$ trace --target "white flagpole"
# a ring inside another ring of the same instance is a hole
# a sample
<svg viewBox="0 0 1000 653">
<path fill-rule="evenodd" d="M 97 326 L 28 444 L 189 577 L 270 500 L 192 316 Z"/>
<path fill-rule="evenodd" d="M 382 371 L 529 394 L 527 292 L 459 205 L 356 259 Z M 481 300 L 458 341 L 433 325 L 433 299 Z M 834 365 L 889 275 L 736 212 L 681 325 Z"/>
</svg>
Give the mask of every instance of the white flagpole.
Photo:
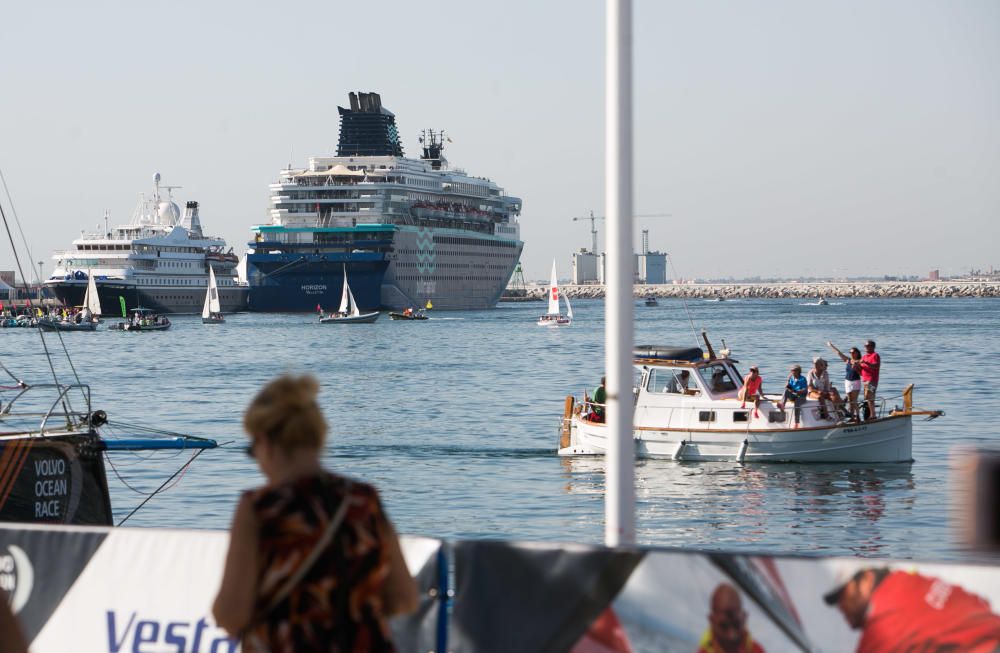
<svg viewBox="0 0 1000 653">
<path fill-rule="evenodd" d="M 632 172 L 632 0 L 606 0 L 606 219 L 608 256 L 608 273 L 606 283 L 606 322 L 605 335 L 607 390 L 606 418 L 609 438 L 606 459 L 605 543 L 609 546 L 627 545 L 635 543 L 635 516 L 632 368 L 633 333 Z"/>
</svg>

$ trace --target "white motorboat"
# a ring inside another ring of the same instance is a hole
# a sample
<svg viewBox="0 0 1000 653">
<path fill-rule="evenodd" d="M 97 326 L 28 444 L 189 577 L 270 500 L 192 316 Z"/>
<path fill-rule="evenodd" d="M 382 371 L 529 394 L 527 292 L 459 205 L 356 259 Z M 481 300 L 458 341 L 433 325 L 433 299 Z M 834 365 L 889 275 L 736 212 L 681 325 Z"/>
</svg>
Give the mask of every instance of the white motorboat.
<svg viewBox="0 0 1000 653">
<path fill-rule="evenodd" d="M 377 311 L 366 313 L 361 313 L 350 289 L 348 282 L 346 264 L 344 266 L 344 275 L 341 304 L 337 312 L 324 315 L 320 313 L 319 321 L 321 324 L 342 323 L 372 323 L 376 321 L 381 312 Z"/>
<path fill-rule="evenodd" d="M 556 266 L 555 260 L 553 260 L 548 303 L 548 312 L 539 317 L 537 324 L 540 326 L 552 326 L 554 327 L 571 325 L 573 317 L 572 307 L 571 307 L 568 296 L 562 295 L 566 305 L 566 314 L 561 314 L 559 300 L 560 296 L 558 288 Z"/>
<path fill-rule="evenodd" d="M 817 398 L 809 398 L 800 407 L 800 427 L 795 427 L 792 402 L 780 408 L 781 395 L 768 395 L 760 403 L 757 415 L 752 403 L 743 404 L 738 397 L 742 376 L 725 350 L 717 357 L 706 337 L 707 355 L 698 347 L 685 348 L 650 346 L 636 347 L 634 362 L 636 375 L 634 421 L 635 456 L 690 461 L 887 463 L 912 461 L 912 417 L 921 415 L 931 419 L 944 415 L 942 411 L 913 409 L 912 400 L 913 385 L 908 386 L 899 397 L 903 406 L 889 408 L 886 402 L 894 398 L 879 398 L 876 418 L 860 423 L 848 421 L 842 413 L 822 411 Z M 590 404 L 568 396 L 560 433 L 559 455 L 601 455 L 607 450 L 607 425 L 590 417 Z"/>
<path fill-rule="evenodd" d="M 206 294 L 202 312 L 202 322 L 206 324 L 218 324 L 226 322 L 221 311 L 221 306 L 215 274 L 211 266 L 209 266 L 209 284 L 206 290 Z"/>
</svg>

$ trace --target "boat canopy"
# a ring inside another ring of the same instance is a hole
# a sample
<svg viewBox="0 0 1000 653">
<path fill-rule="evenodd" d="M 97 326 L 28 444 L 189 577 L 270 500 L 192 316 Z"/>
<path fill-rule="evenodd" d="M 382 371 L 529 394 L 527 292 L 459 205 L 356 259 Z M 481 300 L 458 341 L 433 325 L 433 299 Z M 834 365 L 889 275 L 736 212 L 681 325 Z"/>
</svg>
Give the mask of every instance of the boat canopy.
<svg viewBox="0 0 1000 653">
<path fill-rule="evenodd" d="M 704 358 L 704 351 L 699 347 L 680 347 L 664 345 L 638 345 L 634 347 L 633 354 L 635 358 L 661 360 L 681 361 L 690 362 L 701 362 Z"/>
</svg>

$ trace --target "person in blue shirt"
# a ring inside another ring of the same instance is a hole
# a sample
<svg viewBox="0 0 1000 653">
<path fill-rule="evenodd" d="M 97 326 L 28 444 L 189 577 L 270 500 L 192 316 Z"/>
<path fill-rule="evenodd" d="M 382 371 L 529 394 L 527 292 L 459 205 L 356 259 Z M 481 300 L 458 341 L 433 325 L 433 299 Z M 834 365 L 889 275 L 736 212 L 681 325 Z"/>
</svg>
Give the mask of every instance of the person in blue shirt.
<svg viewBox="0 0 1000 653">
<path fill-rule="evenodd" d="M 778 406 L 780 410 L 784 410 L 785 403 L 790 400 L 794 403 L 794 428 L 799 428 L 801 415 L 801 406 L 805 403 L 807 396 L 807 383 L 806 379 L 802 374 L 802 370 L 801 366 L 796 364 L 791 368 L 782 399 Z"/>
</svg>

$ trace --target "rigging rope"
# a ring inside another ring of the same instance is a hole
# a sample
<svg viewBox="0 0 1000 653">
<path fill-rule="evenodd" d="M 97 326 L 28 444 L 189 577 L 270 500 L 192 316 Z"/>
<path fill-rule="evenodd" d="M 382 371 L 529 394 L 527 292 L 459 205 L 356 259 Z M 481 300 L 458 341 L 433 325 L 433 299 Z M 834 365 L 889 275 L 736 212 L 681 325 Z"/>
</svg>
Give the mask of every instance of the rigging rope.
<svg viewBox="0 0 1000 653">
<path fill-rule="evenodd" d="M 694 338 L 697 346 L 701 346 L 697 330 L 694 324 L 692 316 L 685 297 L 682 293 L 680 297 L 686 313 L 687 314 Z M 672 255 L 668 255 L 667 257 L 673 276 L 675 280 L 679 278 L 674 265 Z"/>
<path fill-rule="evenodd" d="M 0 218 L 2 218 L 9 241 L 11 245 L 15 263 L 22 279 L 26 279 L 14 241 L 6 214 L 3 210 L 2 204 L 0 204 Z M 59 385 L 57 374 L 46 342 L 41 328 L 38 328 L 47 360 L 55 383 Z M 31 308 L 31 301 L 29 297 L 27 300 L 28 307 Z"/>
<path fill-rule="evenodd" d="M 0 214 L 2 218 L 18 271 L 27 284 L 28 277 L 24 273 L 6 214 L 3 210 L 2 204 L 0 204 Z M 38 331 L 49 366 L 53 376 L 54 383 L 59 386 L 59 381 L 53 360 L 44 336 L 44 330 L 39 326 Z M 82 385 L 65 343 L 60 332 L 55 330 L 78 386 Z M 17 226 L 24 240 L 24 235 L 5 180 L 0 170 L 0 180 L 3 184 Z M 72 412 L 72 405 L 68 395 L 64 395 L 62 400 L 64 411 L 68 414 Z M 31 298 L 27 297 L 26 301 L 28 308 L 32 308 Z M 25 239 L 25 247 L 30 257 L 30 248 L 28 248 Z M 39 280 L 39 294 L 41 294 L 41 280 Z"/>
<path fill-rule="evenodd" d="M 206 450 L 200 448 L 194 455 L 169 477 L 154 491 L 148 494 L 145 499 L 117 524 L 118 528 L 124 523 L 155 496 L 160 493 L 168 490 L 175 486 L 180 480 L 184 473 L 194 460 Z M 132 487 L 126 483 L 112 463 L 110 458 L 105 452 L 105 458 L 113 470 L 120 481 L 131 490 L 140 494 L 144 493 Z M 170 484 L 175 477 L 177 477 L 177 482 Z"/>
</svg>

